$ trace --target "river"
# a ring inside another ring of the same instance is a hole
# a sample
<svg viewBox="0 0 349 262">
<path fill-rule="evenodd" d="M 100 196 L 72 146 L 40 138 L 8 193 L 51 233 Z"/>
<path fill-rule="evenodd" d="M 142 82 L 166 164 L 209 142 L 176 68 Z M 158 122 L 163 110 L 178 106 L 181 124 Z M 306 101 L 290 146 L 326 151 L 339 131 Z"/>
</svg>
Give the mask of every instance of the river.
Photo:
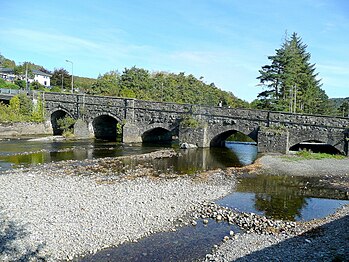
<svg viewBox="0 0 349 262">
<path fill-rule="evenodd" d="M 0 141 L 0 172 L 24 166 L 36 165 L 56 161 L 93 159 L 98 158 L 123 156 L 147 153 L 166 148 L 174 148 L 179 154 L 173 157 L 152 160 L 151 164 L 155 170 L 185 174 L 191 174 L 207 170 L 231 167 L 239 167 L 253 163 L 258 156 L 256 144 L 250 143 L 244 143 L 226 142 L 226 148 L 213 148 L 182 150 L 175 144 L 127 144 L 94 140 L 58 141 L 34 141 L 26 137 L 26 139 L 5 139 Z M 235 192 L 217 201 L 218 204 L 243 212 L 251 212 L 266 216 L 270 218 L 294 221 L 305 220 L 324 217 L 333 212 L 342 205 L 349 203 L 347 195 L 343 192 L 324 187 L 318 183 L 316 178 L 256 175 L 245 174 L 239 178 Z M 87 257 L 85 261 L 97 261 L 111 255 L 113 259 L 122 258 L 126 253 L 129 261 L 139 260 L 148 261 L 178 260 L 199 258 L 209 251 L 214 244 L 219 244 L 223 236 L 229 233 L 230 228 L 226 222 L 218 223 L 211 221 L 208 225 L 204 226 L 199 222 L 197 227 L 190 226 L 184 227 L 174 232 L 159 233 L 141 240 L 136 244 L 125 244 L 117 248 L 105 250 L 91 257 Z"/>
</svg>

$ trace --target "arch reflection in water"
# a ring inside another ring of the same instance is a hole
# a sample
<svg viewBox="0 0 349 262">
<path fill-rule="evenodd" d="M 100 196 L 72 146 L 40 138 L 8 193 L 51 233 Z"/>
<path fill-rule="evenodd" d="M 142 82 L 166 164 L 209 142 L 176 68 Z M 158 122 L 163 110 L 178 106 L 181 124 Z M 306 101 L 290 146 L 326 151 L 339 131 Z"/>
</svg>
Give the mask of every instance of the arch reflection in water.
<svg viewBox="0 0 349 262">
<path fill-rule="evenodd" d="M 239 142 L 225 141 L 225 147 L 232 151 L 236 156 L 241 166 L 247 165 L 251 164 L 256 160 L 258 151 L 257 148 L 257 144 L 254 142 Z"/>
</svg>

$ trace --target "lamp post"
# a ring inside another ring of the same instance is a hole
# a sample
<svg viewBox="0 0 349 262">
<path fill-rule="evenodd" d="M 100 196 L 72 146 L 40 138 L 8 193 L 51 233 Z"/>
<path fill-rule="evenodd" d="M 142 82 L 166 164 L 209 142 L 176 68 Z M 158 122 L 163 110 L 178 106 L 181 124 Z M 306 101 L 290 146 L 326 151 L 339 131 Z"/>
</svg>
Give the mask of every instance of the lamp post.
<svg viewBox="0 0 349 262">
<path fill-rule="evenodd" d="M 64 77 L 63 79 L 64 75 L 63 73 L 59 75 L 61 75 L 61 88 L 63 92 L 64 84 L 63 85 L 64 82 Z"/>
<path fill-rule="evenodd" d="M 66 60 L 66 62 L 71 63 L 72 67 L 72 75 L 71 88 L 71 92 L 74 93 L 74 81 L 73 66 L 73 62 L 69 60 Z"/>
</svg>

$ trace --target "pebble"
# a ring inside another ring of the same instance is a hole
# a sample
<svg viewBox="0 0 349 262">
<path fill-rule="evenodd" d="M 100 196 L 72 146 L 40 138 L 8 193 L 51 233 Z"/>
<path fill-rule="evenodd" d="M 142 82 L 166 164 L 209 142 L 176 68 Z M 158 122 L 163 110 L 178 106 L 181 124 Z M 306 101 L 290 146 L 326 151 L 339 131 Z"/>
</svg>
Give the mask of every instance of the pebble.
<svg viewBox="0 0 349 262">
<path fill-rule="evenodd" d="M 234 186 L 235 182 L 234 178 L 226 177 L 221 173 L 213 173 L 209 179 L 200 181 L 196 178 L 187 176 L 176 176 L 169 179 L 148 177 L 143 174 L 150 174 L 149 167 L 140 167 L 125 169 L 120 174 L 111 168 L 119 165 L 120 159 L 116 158 L 99 160 L 73 161 L 64 161 L 3 172 L 0 176 L 1 207 L 0 214 L 1 221 L 14 223 L 26 232 L 23 238 L 12 241 L 10 248 L 17 248 L 22 251 L 5 260 L 5 254 L 0 253 L 0 261 L 16 261 L 26 249 L 31 252 L 42 246 L 36 260 L 40 260 L 41 256 L 48 261 L 56 261 L 69 259 L 68 254 L 74 258 L 89 253 L 94 253 L 106 247 L 115 246 L 144 237 L 152 232 L 167 231 L 171 230 L 179 219 L 189 222 L 194 226 L 197 222 L 182 218 L 185 214 L 205 200 L 210 201 L 224 196 L 229 193 Z M 133 178 L 126 178 L 125 174 Z"/>
</svg>

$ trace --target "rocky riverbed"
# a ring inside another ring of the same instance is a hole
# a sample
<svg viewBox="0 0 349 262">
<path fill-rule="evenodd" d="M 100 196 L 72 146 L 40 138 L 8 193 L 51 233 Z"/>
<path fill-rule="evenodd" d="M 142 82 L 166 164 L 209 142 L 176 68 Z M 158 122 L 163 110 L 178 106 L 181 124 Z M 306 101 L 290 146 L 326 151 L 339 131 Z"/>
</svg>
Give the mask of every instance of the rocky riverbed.
<svg viewBox="0 0 349 262">
<path fill-rule="evenodd" d="M 171 150 L 165 150 L 137 156 L 78 161 L 65 161 L 11 170 L 0 174 L 0 261 L 33 260 L 71 260 L 108 247 L 117 246 L 125 242 L 132 242 L 156 232 L 173 230 L 180 225 L 189 224 L 205 223 L 210 219 L 236 224 L 242 229 L 242 233 L 227 232 L 220 245 L 214 246 L 211 253 L 206 255 L 205 261 L 313 261 L 345 261 L 349 256 L 349 245 L 348 223 L 349 207 L 346 206 L 327 218 L 308 222 L 291 222 L 274 220 L 255 214 L 238 212 L 218 205 L 212 202 L 234 191 L 237 176 L 245 172 L 255 172 L 272 173 L 274 164 L 278 172 L 299 168 L 297 164 L 293 166 L 285 165 L 283 170 L 282 158 L 265 156 L 255 164 L 244 168 L 233 168 L 199 173 L 194 175 L 179 175 L 166 171 L 153 170 L 150 163 L 152 159 L 170 157 L 177 153 Z M 327 166 L 326 173 L 318 173 L 319 178 L 329 176 L 340 182 L 341 178 L 348 179 L 349 165 L 340 164 L 340 176 L 335 171 L 335 164 L 331 161 L 332 171 Z M 332 186 L 348 191 L 347 183 L 332 183 Z M 319 165 L 320 162 L 305 165 Z"/>
<path fill-rule="evenodd" d="M 176 225 L 173 223 L 204 200 L 211 201 L 227 194 L 234 189 L 235 182 L 234 178 L 218 171 L 200 176 L 167 176 L 166 174 L 154 176 L 147 176 L 150 172 L 149 167 L 138 166 L 131 168 L 119 168 L 121 158 L 78 161 L 67 161 L 11 170 L 0 175 L 0 261 L 13 261 L 30 258 L 34 260 L 41 259 L 52 261 L 70 259 L 108 247 L 115 246 L 127 241 L 134 241 L 155 232 L 171 230 Z M 165 151 L 132 157 L 144 158 L 145 162 L 149 159 L 159 157 L 167 157 L 175 152 Z"/>
<path fill-rule="evenodd" d="M 331 215 L 321 219 L 316 219 L 306 222 L 297 222 L 275 221 L 255 214 L 237 213 L 213 203 L 204 203 L 198 210 L 198 216 L 216 218 L 238 224 L 241 228 L 245 229 L 245 233 L 241 234 L 228 235 L 223 238 L 221 245 L 213 247 L 212 253 L 206 255 L 205 261 L 312 261 L 349 261 L 349 205 L 344 206 Z M 335 190 L 343 190 L 349 197 L 349 158 L 343 159 L 303 160 L 294 156 L 266 155 L 257 160 L 255 164 L 236 170 L 237 175 L 245 172 L 274 175 L 303 176 L 316 177 Z"/>
</svg>

